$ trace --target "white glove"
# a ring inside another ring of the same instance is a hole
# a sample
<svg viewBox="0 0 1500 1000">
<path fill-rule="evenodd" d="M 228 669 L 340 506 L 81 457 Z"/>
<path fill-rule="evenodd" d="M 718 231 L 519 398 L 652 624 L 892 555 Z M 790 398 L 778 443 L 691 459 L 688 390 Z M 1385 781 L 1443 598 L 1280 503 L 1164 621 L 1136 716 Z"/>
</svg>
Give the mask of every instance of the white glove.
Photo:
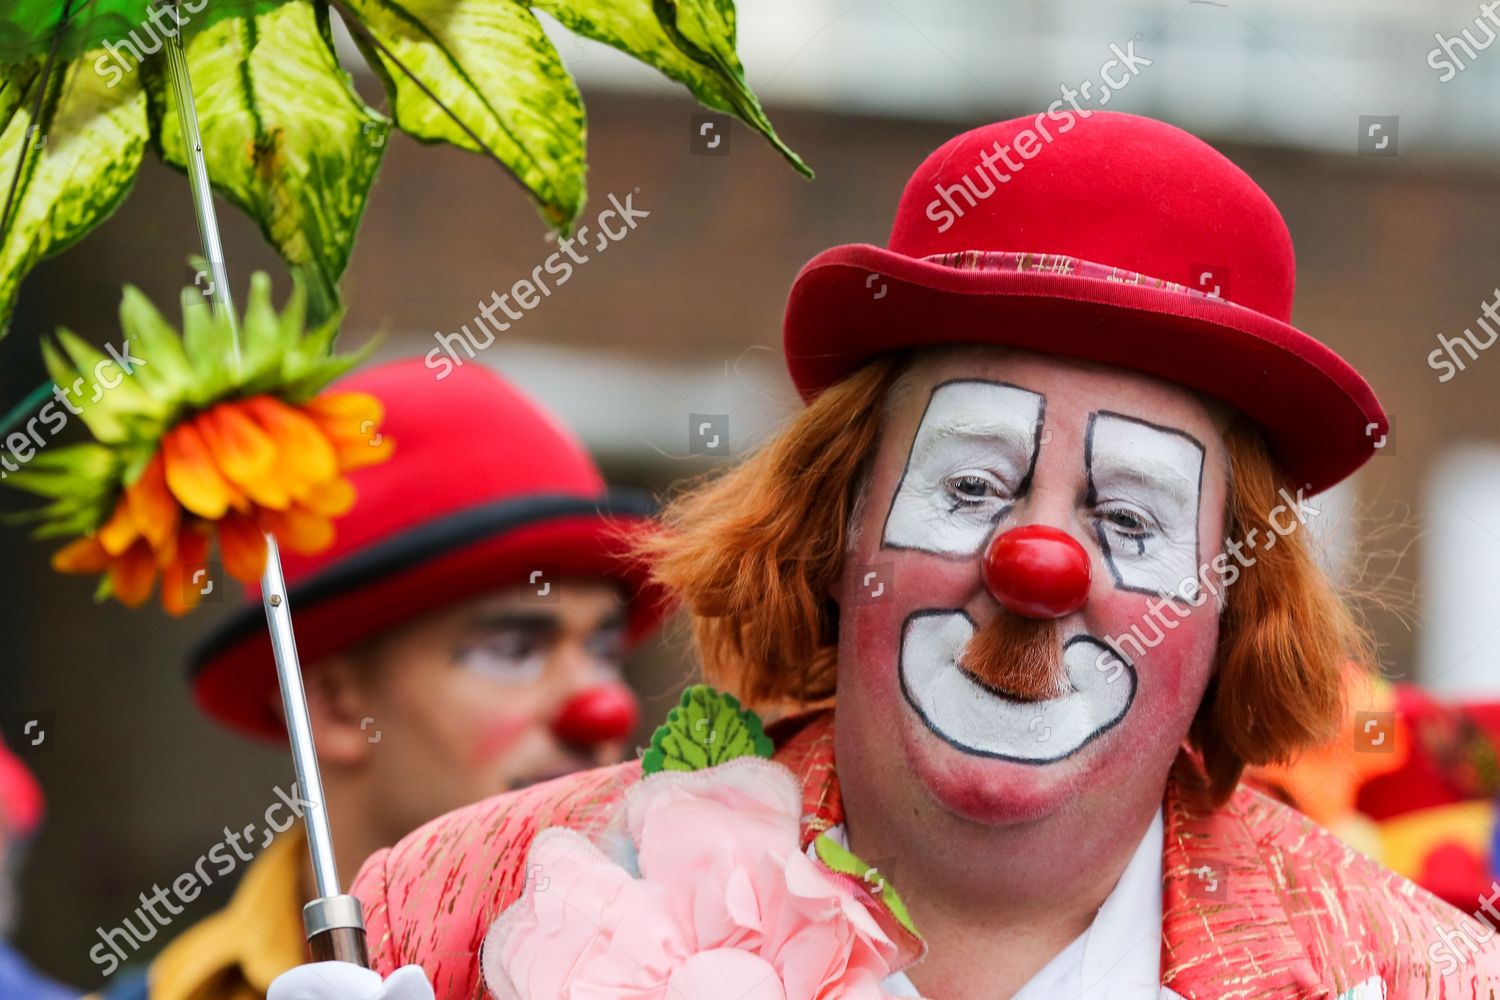
<svg viewBox="0 0 1500 1000">
<path fill-rule="evenodd" d="M 420 966 L 410 965 L 400 968 L 383 982 L 377 973 L 349 963 L 331 961 L 298 966 L 278 976 L 268 989 L 267 1000 L 435 1000 L 434 991 Z"/>
</svg>

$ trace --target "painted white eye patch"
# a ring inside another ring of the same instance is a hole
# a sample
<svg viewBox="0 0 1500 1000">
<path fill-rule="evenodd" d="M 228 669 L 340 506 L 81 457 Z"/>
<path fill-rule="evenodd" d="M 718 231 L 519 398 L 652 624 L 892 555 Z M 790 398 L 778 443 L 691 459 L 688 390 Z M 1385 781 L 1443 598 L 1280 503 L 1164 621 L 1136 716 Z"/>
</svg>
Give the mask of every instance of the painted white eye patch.
<svg viewBox="0 0 1500 1000">
<path fill-rule="evenodd" d="M 1085 456 L 1088 479 L 1088 504 L 1094 513 L 1096 537 L 1116 583 L 1121 589 L 1163 596 L 1185 588 L 1179 595 L 1187 600 L 1197 591 L 1199 513 L 1204 457 L 1204 446 L 1188 433 L 1102 410 L 1090 415 Z"/>
<path fill-rule="evenodd" d="M 1036 464 L 1045 406 L 1044 396 L 1008 384 L 978 380 L 958 380 L 940 384 L 933 392 L 916 433 L 908 461 L 885 524 L 883 543 L 886 547 L 919 550 L 949 556 L 971 556 L 977 554 L 993 532 L 995 526 L 1027 488 Z"/>
</svg>

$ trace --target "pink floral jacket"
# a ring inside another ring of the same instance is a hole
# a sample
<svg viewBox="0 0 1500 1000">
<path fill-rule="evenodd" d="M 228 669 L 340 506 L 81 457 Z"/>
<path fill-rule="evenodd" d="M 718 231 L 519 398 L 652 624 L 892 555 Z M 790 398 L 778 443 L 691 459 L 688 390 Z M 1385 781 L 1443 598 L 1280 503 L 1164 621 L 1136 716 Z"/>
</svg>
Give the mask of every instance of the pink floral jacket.
<svg viewBox="0 0 1500 1000">
<path fill-rule="evenodd" d="M 1290 808 L 1242 786 L 1227 805 L 1211 813 L 1194 810 L 1173 781 L 1166 790 L 1162 960 L 1162 986 L 1185 998 L 1433 998 L 1437 1000 L 1500 1000 L 1500 945 L 1491 924 L 1464 914 L 1348 846 Z M 640 762 L 630 761 L 492 798 L 435 820 L 367 860 L 352 891 L 365 902 L 372 962 L 383 975 L 412 962 L 425 967 L 440 1000 L 485 1000 L 479 950 L 490 925 L 524 891 L 528 848 L 540 829 L 562 825 L 588 835 L 605 828 L 625 790 L 641 778 Z M 803 846 L 844 818 L 833 761 L 833 712 L 805 716 L 772 729 L 779 742 L 774 758 L 798 776 L 804 789 Z M 920 951 L 919 942 L 910 937 L 896 942 L 910 956 Z"/>
</svg>

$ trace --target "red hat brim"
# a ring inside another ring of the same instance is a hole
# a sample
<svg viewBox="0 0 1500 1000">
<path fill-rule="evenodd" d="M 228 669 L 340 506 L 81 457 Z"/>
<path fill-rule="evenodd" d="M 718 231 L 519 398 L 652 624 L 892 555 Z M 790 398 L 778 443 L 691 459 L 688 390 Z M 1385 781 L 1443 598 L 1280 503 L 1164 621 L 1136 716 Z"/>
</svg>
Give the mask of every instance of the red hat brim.
<svg viewBox="0 0 1500 1000">
<path fill-rule="evenodd" d="M 784 330 L 785 353 L 792 379 L 806 401 L 880 354 L 901 350 L 967 344 L 1004 346 L 1074 358 L 1145 373 L 1188 387 L 1234 407 L 1258 425 L 1282 471 L 1295 483 L 1317 493 L 1350 475 L 1384 442 L 1389 423 L 1369 384 L 1329 347 L 1285 322 L 1222 299 L 1190 294 L 1175 288 L 1029 270 L 962 269 L 864 244 L 834 247 L 818 255 L 799 272 L 789 297 Z"/>
<path fill-rule="evenodd" d="M 290 589 L 289 597 L 300 658 L 305 665 L 350 648 L 424 614 L 496 588 L 523 583 L 535 569 L 552 578 L 595 576 L 618 581 L 629 595 L 628 639 L 632 644 L 649 635 L 669 609 L 667 594 L 651 581 L 646 566 L 629 555 L 628 535 L 647 527 L 653 503 L 616 492 L 607 504 L 573 496 L 536 496 L 478 507 L 419 527 L 349 557 Z M 232 616 L 202 642 L 190 661 L 195 701 L 210 716 L 245 735 L 272 740 L 285 739 L 285 725 L 276 709 L 278 682 L 263 610 L 258 602 Z"/>
</svg>

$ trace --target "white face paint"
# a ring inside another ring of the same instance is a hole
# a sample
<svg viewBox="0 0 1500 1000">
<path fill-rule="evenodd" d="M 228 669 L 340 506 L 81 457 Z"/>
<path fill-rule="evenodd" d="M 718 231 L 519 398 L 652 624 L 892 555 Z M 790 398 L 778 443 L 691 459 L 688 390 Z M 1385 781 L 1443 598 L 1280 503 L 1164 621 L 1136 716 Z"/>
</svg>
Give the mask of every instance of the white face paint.
<svg viewBox="0 0 1500 1000">
<path fill-rule="evenodd" d="M 1047 763 L 1068 757 L 1121 720 L 1130 706 L 1137 688 L 1134 667 L 1097 639 L 1079 634 L 1068 641 L 1062 654 L 1070 689 L 1057 698 L 1029 703 L 1014 701 L 985 688 L 958 666 L 958 658 L 975 632 L 973 623 L 963 611 L 932 611 L 915 613 L 907 619 L 903 632 L 899 677 L 904 697 L 931 731 L 963 752 L 1026 763 Z"/>
<path fill-rule="evenodd" d="M 976 630 L 972 619 L 961 609 L 932 608 L 914 612 L 903 622 L 898 670 L 905 699 L 932 732 L 964 753 L 1041 765 L 1066 758 L 1121 721 L 1133 701 L 1137 683 L 1134 665 L 1103 641 L 1087 635 L 1072 635 L 1061 652 L 1068 690 L 1054 699 L 1024 702 L 987 687 L 957 663 Z M 915 550 L 949 558 L 978 558 L 1015 503 L 1027 495 L 1038 460 L 1047 400 L 1038 393 L 997 381 L 959 380 L 940 384 L 931 394 L 885 522 L 883 547 Z M 1088 505 L 1102 555 L 1118 588 L 1157 595 L 1172 594 L 1186 579 L 1196 586 L 1199 502 L 1204 461 L 1203 445 L 1187 434 L 1114 413 L 1090 412 L 1083 456 Z"/>
<path fill-rule="evenodd" d="M 1189 595 L 1195 593 L 1197 576 L 1198 558 L 1198 517 L 1204 459 L 1203 445 L 1186 433 L 1100 410 L 1090 416 L 1086 452 L 1090 506 L 1102 514 L 1096 531 L 1100 547 L 1117 585 L 1125 590 L 1165 596 L 1185 586 Z"/>
<path fill-rule="evenodd" d="M 934 389 L 913 442 L 909 459 L 886 521 L 883 542 L 886 547 L 920 550 L 948 556 L 972 556 L 979 552 L 1015 499 L 1025 491 L 1035 467 L 1044 412 L 1043 396 L 1004 383 L 964 380 L 945 383 Z"/>
</svg>

